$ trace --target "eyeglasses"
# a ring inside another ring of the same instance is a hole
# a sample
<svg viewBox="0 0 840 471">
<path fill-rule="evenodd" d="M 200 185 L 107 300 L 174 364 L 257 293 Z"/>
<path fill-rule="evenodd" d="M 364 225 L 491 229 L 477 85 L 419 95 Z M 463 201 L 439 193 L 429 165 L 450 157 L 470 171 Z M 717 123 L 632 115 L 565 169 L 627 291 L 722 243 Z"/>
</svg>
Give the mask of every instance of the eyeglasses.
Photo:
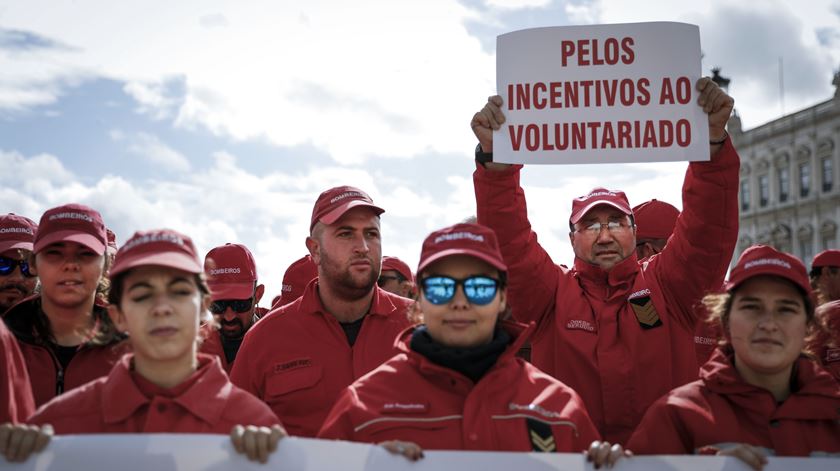
<svg viewBox="0 0 840 471">
<path fill-rule="evenodd" d="M 30 272 L 29 267 L 28 261 L 24 259 L 20 260 L 16 260 L 11 258 L 5 257 L 0 257 L 0 275 L 5 276 L 10 275 L 14 270 L 16 266 L 20 266 L 21 272 L 25 277 L 35 277 L 36 275 Z"/>
<path fill-rule="evenodd" d="M 422 290 L 426 299 L 433 304 L 440 305 L 447 303 L 454 297 L 456 289 L 459 285 L 463 287 L 463 291 L 469 303 L 477 305 L 487 305 L 495 298 L 500 282 L 499 280 L 485 276 L 476 275 L 461 279 L 457 279 L 446 276 L 432 276 L 425 278 L 421 281 Z"/>
<path fill-rule="evenodd" d="M 244 313 L 252 309 L 254 297 L 244 300 L 221 300 L 212 302 L 209 308 L 210 312 L 214 314 L 223 314 L 229 306 L 234 311 L 238 313 Z"/>
<path fill-rule="evenodd" d="M 625 221 L 610 221 L 606 223 L 595 221 L 584 227 L 579 227 L 575 229 L 577 232 L 588 235 L 593 236 L 599 235 L 603 228 L 606 227 L 609 233 L 614 234 L 620 234 L 625 232 L 630 229 L 631 226 Z"/>
<path fill-rule="evenodd" d="M 381 287 L 386 284 L 388 280 L 394 280 L 398 282 L 399 284 L 407 280 L 403 277 L 399 275 L 392 276 L 388 275 L 381 275 L 378 279 L 377 283 L 379 287 Z"/>
</svg>

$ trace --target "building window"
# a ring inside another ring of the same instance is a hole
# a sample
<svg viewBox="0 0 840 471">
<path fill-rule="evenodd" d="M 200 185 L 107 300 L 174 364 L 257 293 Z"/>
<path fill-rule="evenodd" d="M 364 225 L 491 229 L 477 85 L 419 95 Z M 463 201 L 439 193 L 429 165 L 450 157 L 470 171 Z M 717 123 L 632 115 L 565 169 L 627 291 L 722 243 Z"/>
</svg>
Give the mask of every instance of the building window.
<svg viewBox="0 0 840 471">
<path fill-rule="evenodd" d="M 822 250 L 836 249 L 837 247 L 836 239 L 834 236 L 828 235 L 823 238 L 823 241 Z"/>
<path fill-rule="evenodd" d="M 809 264 L 814 255 L 813 250 L 813 245 L 811 239 L 801 239 L 800 242 L 800 247 L 801 259 L 807 261 L 805 262 Z"/>
<path fill-rule="evenodd" d="M 759 176 L 759 185 L 760 207 L 765 207 L 769 202 L 769 179 L 767 174 Z"/>
<path fill-rule="evenodd" d="M 744 211 L 749 210 L 750 204 L 750 191 L 749 184 L 747 180 L 742 180 L 740 186 L 741 208 Z"/>
<path fill-rule="evenodd" d="M 779 202 L 787 202 L 789 195 L 789 183 L 790 185 L 789 168 L 782 168 L 778 170 Z"/>
<path fill-rule="evenodd" d="M 823 192 L 828 192 L 832 190 L 833 184 L 833 162 L 830 156 L 822 159 L 822 188 Z"/>
<path fill-rule="evenodd" d="M 809 163 L 804 163 L 799 165 L 800 189 L 800 197 L 806 197 L 810 194 L 811 180 L 811 169 Z"/>
</svg>

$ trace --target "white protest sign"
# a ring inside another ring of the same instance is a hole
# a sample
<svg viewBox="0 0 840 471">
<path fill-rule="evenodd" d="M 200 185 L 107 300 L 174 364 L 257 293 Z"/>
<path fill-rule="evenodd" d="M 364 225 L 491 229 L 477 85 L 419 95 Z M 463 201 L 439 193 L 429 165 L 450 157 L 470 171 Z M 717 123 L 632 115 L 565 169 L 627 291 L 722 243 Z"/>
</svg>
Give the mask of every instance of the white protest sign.
<svg viewBox="0 0 840 471">
<path fill-rule="evenodd" d="M 503 111 L 507 120 L 493 136 L 494 161 L 507 163 L 560 164 L 692 161 L 709 159 L 708 117 L 696 103 L 698 95 L 695 85 L 700 76 L 700 49 L 699 28 L 695 25 L 667 22 L 537 28 L 503 34 L 497 37 L 497 90 L 504 100 Z"/>
<path fill-rule="evenodd" d="M 483 471 L 546 471 L 551 470 L 590 471 L 595 468 L 579 453 L 532 453 L 445 451 L 424 451 L 425 457 L 416 463 L 392 454 L 380 447 L 368 444 L 292 437 L 283 439 L 266 464 L 249 461 L 234 451 L 227 436 L 195 434 L 116 434 L 108 435 L 55 436 L 44 451 L 19 464 L 11 464 L 0 458 L 0 470 L 83 470 L 116 469 L 121 471 L 236 470 L 355 471 L 461 471 L 467 469 L 479 469 Z M 617 471 L 749 471 L 749 467 L 736 458 L 708 456 L 638 456 L 622 460 L 613 468 Z M 837 470 L 840 465 L 840 458 L 770 458 L 763 471 L 780 471 L 792 469 L 799 471 Z"/>
</svg>

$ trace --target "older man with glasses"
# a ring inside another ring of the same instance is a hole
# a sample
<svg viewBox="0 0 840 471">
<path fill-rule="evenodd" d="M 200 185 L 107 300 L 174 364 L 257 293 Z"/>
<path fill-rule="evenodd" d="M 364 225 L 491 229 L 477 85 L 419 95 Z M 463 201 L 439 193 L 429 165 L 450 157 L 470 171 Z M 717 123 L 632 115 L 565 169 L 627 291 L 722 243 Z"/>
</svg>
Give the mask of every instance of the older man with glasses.
<svg viewBox="0 0 840 471">
<path fill-rule="evenodd" d="M 735 102 L 707 77 L 697 81 L 698 103 L 708 116 L 710 143 L 710 162 L 690 162 L 683 187 L 683 209 L 670 240 L 658 256 L 640 261 L 636 258 L 636 230 L 632 212 L 624 192 L 598 188 L 572 201 L 569 237 L 576 257 L 572 268 L 556 265 L 538 242 L 527 217 L 526 200 L 519 182 L 521 165 L 506 165 L 492 162 L 493 133 L 504 121 L 502 97 L 492 96 L 470 123 L 480 145 L 476 149 L 477 168 L 474 175 L 478 222 L 495 229 L 509 272 L 508 300 L 515 319 L 539 324 L 532 345 L 532 362 L 579 392 L 602 436 L 612 442 L 625 443 L 650 404 L 671 389 L 696 379 L 698 373 L 693 338 L 698 319 L 694 306 L 706 293 L 720 287 L 736 244 L 738 228 L 737 196 L 740 160 L 724 129 Z"/>
<path fill-rule="evenodd" d="M 10 213 L 10 214 L 0 216 L 0 314 L 2 314 L 19 301 L 32 294 L 37 284 L 37 276 L 30 271 L 29 260 L 32 250 L 37 224 L 28 218 Z"/>
<path fill-rule="evenodd" d="M 207 277 L 212 299 L 210 310 L 218 324 L 217 328 L 204 326 L 206 338 L 201 347 L 201 352 L 218 355 L 226 372 L 230 372 L 245 335 L 257 318 L 258 304 L 264 293 L 266 287 L 258 282 L 256 263 L 252 254 L 245 245 L 228 243 L 209 251 L 205 258 L 204 267 Z"/>
</svg>

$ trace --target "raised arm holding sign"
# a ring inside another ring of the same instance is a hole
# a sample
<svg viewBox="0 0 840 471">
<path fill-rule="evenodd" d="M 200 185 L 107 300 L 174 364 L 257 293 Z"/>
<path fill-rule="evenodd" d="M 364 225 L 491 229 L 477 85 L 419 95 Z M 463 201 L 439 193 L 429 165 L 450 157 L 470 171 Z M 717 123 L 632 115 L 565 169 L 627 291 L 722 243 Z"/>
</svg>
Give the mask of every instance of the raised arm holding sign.
<svg viewBox="0 0 840 471">
<path fill-rule="evenodd" d="M 735 102 L 706 77 L 695 82 L 698 93 L 696 109 L 707 116 L 711 143 L 702 145 L 711 161 L 689 163 L 683 188 L 683 210 L 670 241 L 661 254 L 640 264 L 635 255 L 635 229 L 632 211 L 623 192 L 598 187 L 573 201 L 569 237 L 576 256 L 573 269 L 555 265 L 540 244 L 528 221 L 525 197 L 518 178 L 522 166 L 488 162 L 494 149 L 493 132 L 505 125 L 504 99 L 492 96 L 482 110 L 474 115 L 471 125 L 479 143 L 474 179 L 478 222 L 495 229 L 510 275 L 509 302 L 516 320 L 539 323 L 532 345 L 532 362 L 579 392 L 604 439 L 624 444 L 650 404 L 672 388 L 696 379 L 697 367 L 693 349 L 693 334 L 697 318 L 692 306 L 707 292 L 720 287 L 737 240 L 738 221 L 737 194 L 739 159 L 723 129 Z M 636 47 L 636 57 L 648 53 Z"/>
</svg>

